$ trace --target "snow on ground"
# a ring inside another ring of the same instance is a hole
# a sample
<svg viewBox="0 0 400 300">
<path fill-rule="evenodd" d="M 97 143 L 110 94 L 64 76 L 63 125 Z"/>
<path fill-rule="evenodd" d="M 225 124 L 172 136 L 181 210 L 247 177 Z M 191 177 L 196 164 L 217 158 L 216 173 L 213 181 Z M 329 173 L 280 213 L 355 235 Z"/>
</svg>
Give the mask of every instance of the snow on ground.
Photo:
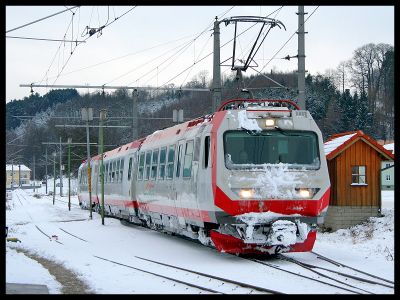
<svg viewBox="0 0 400 300">
<path fill-rule="evenodd" d="M 6 261 L 6 268 L 7 272 L 6 279 L 8 283 L 19 283 L 34 284 L 47 285 L 50 294 L 59 294 L 61 289 L 61 285 L 55 279 L 43 266 L 34 260 L 33 260 L 11 248 L 7 246 Z"/>
<path fill-rule="evenodd" d="M 6 224 L 9 228 L 8 237 L 17 237 L 22 243 L 6 242 L 6 282 L 45 284 L 49 287 L 50 293 L 60 293 L 60 285 L 42 266 L 13 249 L 18 247 L 56 262 L 73 271 L 79 279 L 84 280 L 96 294 L 199 294 L 200 290 L 177 283 L 136 270 L 102 260 L 94 256 L 106 258 L 138 268 L 195 283 L 221 289 L 220 283 L 204 282 L 196 276 L 187 272 L 184 273 L 137 258 L 142 257 L 256 285 L 291 294 L 327 294 L 338 293 L 337 289 L 326 286 L 263 266 L 226 253 L 220 253 L 215 250 L 176 236 L 172 236 L 141 227 L 122 225 L 118 219 L 105 218 L 105 226 L 101 225 L 101 217 L 94 211 L 93 219 L 89 219 L 89 211 L 79 209 L 77 196 L 70 197 L 74 206 L 68 211 L 68 197 L 57 197 L 53 206 L 52 196 L 44 196 L 44 185 L 39 192 L 40 198 L 33 197 L 33 192 L 29 190 L 14 190 L 12 199 L 7 202 Z M 332 233 L 318 233 L 314 251 L 351 266 L 394 281 L 394 211 L 393 207 L 394 193 L 385 191 L 383 217 L 371 219 L 368 223 Z M 325 263 L 322 261 L 315 262 L 315 257 L 309 253 L 291 253 L 290 256 L 312 263 Z M 50 236 L 57 235 L 58 242 L 43 235 L 36 226 Z M 381 290 L 377 286 L 375 293 L 388 293 L 388 289 Z M 65 231 L 86 240 L 86 242 L 69 235 Z M 242 292 L 239 287 L 236 291 L 226 290 L 226 293 Z"/>
</svg>

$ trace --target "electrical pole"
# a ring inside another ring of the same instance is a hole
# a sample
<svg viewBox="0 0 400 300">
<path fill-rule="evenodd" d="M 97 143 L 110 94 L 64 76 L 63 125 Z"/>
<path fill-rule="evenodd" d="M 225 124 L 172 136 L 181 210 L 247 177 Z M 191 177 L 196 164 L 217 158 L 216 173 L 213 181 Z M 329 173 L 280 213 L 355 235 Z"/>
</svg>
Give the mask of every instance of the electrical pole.
<svg viewBox="0 0 400 300">
<path fill-rule="evenodd" d="M 48 164 L 47 157 L 47 146 L 45 150 L 46 162 L 45 170 L 46 174 L 46 196 L 48 193 L 48 182 L 47 184 L 48 177 L 47 162 Z"/>
<path fill-rule="evenodd" d="M 60 161 L 60 197 L 62 197 L 63 196 L 62 191 L 63 182 L 62 181 L 62 151 L 61 136 L 60 138 L 60 153 L 59 157 Z"/>
<path fill-rule="evenodd" d="M 298 33 L 297 31 L 298 37 L 298 104 L 301 110 L 306 110 L 305 97 L 305 43 L 304 18 L 304 6 L 298 6 Z"/>
<path fill-rule="evenodd" d="M 11 186 L 11 190 L 13 190 L 14 176 L 14 167 L 13 169 L 14 166 L 13 161 L 14 163 L 14 159 L 12 159 L 11 163 L 12 161 L 12 177 Z"/>
<path fill-rule="evenodd" d="M 101 209 L 102 225 L 104 225 L 104 174 L 103 155 L 104 150 L 103 143 L 104 145 L 103 130 L 103 123 L 105 120 L 107 111 L 103 108 L 100 112 L 100 148 L 101 162 L 100 169 L 101 189 Z"/>
<path fill-rule="evenodd" d="M 214 24 L 214 35 L 213 68 L 213 76 L 212 99 L 212 110 L 211 114 L 217 110 L 221 103 L 221 82 L 220 59 L 220 31 L 218 18 L 216 16 Z"/>
<path fill-rule="evenodd" d="M 68 204 L 69 212 L 71 209 L 71 203 L 70 192 L 71 188 L 70 181 L 70 145 L 72 141 L 72 138 L 68 138 Z"/>
<path fill-rule="evenodd" d="M 138 137 L 138 90 L 136 89 L 134 89 L 132 94 L 133 98 L 132 113 L 132 140 L 136 140 Z"/>
<path fill-rule="evenodd" d="M 56 152 L 53 152 L 53 172 L 54 176 L 53 183 L 53 205 L 55 204 L 55 200 L 56 188 L 56 168 L 55 164 L 56 158 Z"/>
<path fill-rule="evenodd" d="M 33 191 L 35 192 L 35 155 L 33 155 L 33 175 L 34 187 Z"/>
<path fill-rule="evenodd" d="M 90 217 L 92 220 L 92 211 L 91 182 L 91 178 L 90 159 L 90 155 L 89 134 L 89 121 L 93 120 L 93 109 L 91 108 L 82 108 L 81 111 L 82 120 L 87 122 L 86 123 L 86 127 L 87 143 L 87 152 L 88 178 L 88 189 L 89 193 L 90 213 Z"/>
</svg>

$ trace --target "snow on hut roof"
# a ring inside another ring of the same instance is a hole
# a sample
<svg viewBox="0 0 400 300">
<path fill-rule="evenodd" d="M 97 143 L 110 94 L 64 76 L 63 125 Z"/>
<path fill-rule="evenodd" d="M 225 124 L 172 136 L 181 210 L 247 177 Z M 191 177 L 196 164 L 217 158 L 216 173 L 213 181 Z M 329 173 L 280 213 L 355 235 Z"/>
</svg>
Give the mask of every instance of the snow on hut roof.
<svg viewBox="0 0 400 300">
<path fill-rule="evenodd" d="M 377 143 L 374 139 L 367 135 L 363 131 L 359 130 L 358 131 L 348 132 L 337 134 L 332 135 L 324 144 L 324 151 L 327 159 L 332 159 L 340 153 L 349 146 L 358 140 L 361 139 L 372 147 L 382 155 L 391 160 L 394 160 L 394 155 L 391 150 L 386 149 L 381 145 Z"/>
<path fill-rule="evenodd" d="M 353 136 L 357 134 L 357 132 L 354 132 L 354 133 L 343 135 L 334 135 L 330 138 L 332 139 L 324 143 L 324 151 L 326 156 L 343 144 L 353 137 Z"/>
<path fill-rule="evenodd" d="M 22 164 L 20 165 L 14 165 L 13 168 L 11 164 L 6 164 L 6 171 L 12 171 L 12 167 L 14 170 L 14 171 L 18 171 L 19 170 L 19 166 L 21 167 L 21 171 L 31 171 L 31 169 L 30 169 L 26 166 Z"/>
<path fill-rule="evenodd" d="M 392 151 L 393 154 L 394 152 L 394 143 L 390 143 L 390 144 L 383 145 L 383 147 L 387 150 Z"/>
</svg>

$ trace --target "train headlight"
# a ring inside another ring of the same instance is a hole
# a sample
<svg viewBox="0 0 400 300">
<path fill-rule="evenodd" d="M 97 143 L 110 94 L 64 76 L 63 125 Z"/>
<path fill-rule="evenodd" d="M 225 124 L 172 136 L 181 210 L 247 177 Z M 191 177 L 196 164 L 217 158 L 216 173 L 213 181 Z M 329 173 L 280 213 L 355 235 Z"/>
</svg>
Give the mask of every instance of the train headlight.
<svg viewBox="0 0 400 300">
<path fill-rule="evenodd" d="M 299 191 L 299 195 L 303 198 L 310 198 L 311 194 L 310 190 L 306 189 L 300 189 Z"/>
<path fill-rule="evenodd" d="M 241 189 L 240 188 L 239 193 L 240 198 L 244 199 L 248 199 L 253 197 L 254 193 L 254 190 L 252 189 Z"/>
<path fill-rule="evenodd" d="M 292 129 L 293 127 L 293 121 L 291 119 L 285 118 L 281 118 L 277 120 L 277 126 L 283 129 Z"/>
<path fill-rule="evenodd" d="M 307 199 L 307 198 L 309 199 L 313 198 L 316 193 L 317 193 L 319 189 L 315 188 L 296 188 L 297 196 L 298 198 Z"/>
<path fill-rule="evenodd" d="M 265 122 L 265 126 L 268 127 L 274 127 L 275 125 L 275 120 L 273 119 L 266 119 Z"/>
</svg>

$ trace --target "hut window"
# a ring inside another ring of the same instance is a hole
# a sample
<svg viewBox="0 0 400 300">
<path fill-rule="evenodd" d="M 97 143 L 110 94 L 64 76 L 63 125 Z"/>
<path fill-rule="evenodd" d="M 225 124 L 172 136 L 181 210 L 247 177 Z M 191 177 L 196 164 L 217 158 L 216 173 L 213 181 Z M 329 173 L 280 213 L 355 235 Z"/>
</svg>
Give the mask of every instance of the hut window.
<svg viewBox="0 0 400 300">
<path fill-rule="evenodd" d="M 366 179 L 366 166 L 352 166 L 352 184 L 356 184 L 354 185 L 360 184 L 362 185 L 367 184 Z"/>
</svg>

